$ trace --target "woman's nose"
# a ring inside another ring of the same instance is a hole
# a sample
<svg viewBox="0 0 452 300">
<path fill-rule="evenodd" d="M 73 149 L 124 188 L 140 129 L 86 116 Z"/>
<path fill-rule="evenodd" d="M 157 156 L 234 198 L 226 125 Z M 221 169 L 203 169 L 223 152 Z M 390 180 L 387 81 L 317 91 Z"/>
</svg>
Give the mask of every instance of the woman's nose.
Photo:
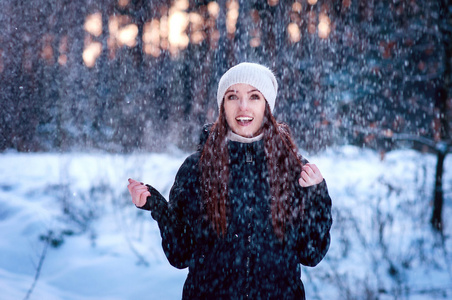
<svg viewBox="0 0 452 300">
<path fill-rule="evenodd" d="M 246 99 L 241 99 L 240 102 L 240 109 L 243 110 L 247 109 L 248 105 L 248 103 Z"/>
</svg>

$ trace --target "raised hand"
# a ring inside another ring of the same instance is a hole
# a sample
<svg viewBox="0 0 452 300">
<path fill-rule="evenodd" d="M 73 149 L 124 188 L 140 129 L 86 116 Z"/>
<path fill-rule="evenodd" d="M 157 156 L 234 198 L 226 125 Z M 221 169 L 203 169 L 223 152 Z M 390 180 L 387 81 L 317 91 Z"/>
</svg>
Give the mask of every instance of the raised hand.
<svg viewBox="0 0 452 300">
<path fill-rule="evenodd" d="M 320 183 L 323 181 L 323 177 L 320 171 L 316 165 L 315 164 L 307 163 L 302 167 L 302 171 L 300 176 L 299 181 L 300 186 L 305 187 L 307 187 L 315 185 Z"/>
<path fill-rule="evenodd" d="M 147 197 L 151 195 L 147 187 L 142 183 L 135 180 L 129 178 L 128 181 L 129 182 L 128 189 L 132 197 L 132 201 L 137 207 L 141 207 L 145 205 Z"/>
</svg>

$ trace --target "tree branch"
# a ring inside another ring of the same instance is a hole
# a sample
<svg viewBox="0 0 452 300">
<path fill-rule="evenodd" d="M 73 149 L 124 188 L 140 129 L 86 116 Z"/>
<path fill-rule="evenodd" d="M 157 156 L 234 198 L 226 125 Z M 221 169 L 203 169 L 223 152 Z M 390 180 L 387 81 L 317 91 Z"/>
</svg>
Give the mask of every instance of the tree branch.
<svg viewBox="0 0 452 300">
<path fill-rule="evenodd" d="M 46 255 L 48 247 L 50 243 L 51 238 L 51 232 L 49 238 L 49 239 L 45 241 L 45 243 L 44 247 L 40 256 L 39 262 L 37 267 L 36 270 L 35 276 L 33 282 L 31 286 L 27 292 L 26 297 L 25 295 L 24 300 L 28 300 L 34 289 L 39 278 L 40 274 Z"/>
</svg>

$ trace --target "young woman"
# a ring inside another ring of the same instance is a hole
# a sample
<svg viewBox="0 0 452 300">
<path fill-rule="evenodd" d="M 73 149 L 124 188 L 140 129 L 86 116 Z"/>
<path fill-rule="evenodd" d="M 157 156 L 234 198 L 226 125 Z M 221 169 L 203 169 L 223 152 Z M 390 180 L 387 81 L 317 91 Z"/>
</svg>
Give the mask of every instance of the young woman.
<svg viewBox="0 0 452 300">
<path fill-rule="evenodd" d="M 220 116 L 213 125 L 204 127 L 198 151 L 187 158 L 177 173 L 168 202 L 151 186 L 129 179 L 128 188 L 135 206 L 151 211 L 151 215 L 158 223 L 161 233 L 163 249 L 170 263 L 177 268 L 190 268 L 183 290 L 183 299 L 306 299 L 300 276 L 300 265 L 315 266 L 322 260 L 328 250 L 330 241 L 331 213 L 331 202 L 325 181 L 316 165 L 309 163 L 300 156 L 286 125 L 277 123 L 272 114 L 275 104 L 277 92 L 276 78 L 268 68 L 255 63 L 241 63 L 228 70 L 220 79 L 217 95 Z"/>
</svg>

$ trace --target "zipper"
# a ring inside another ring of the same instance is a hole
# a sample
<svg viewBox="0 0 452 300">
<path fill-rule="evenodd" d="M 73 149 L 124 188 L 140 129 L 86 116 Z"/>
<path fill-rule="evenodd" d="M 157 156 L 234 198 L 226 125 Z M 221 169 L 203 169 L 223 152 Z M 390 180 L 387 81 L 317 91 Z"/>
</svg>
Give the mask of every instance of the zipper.
<svg viewBox="0 0 452 300">
<path fill-rule="evenodd" d="M 249 221 L 247 226 L 248 234 L 246 242 L 247 255 L 246 262 L 246 283 L 245 290 L 246 294 L 245 294 L 247 299 L 249 298 L 250 282 L 250 258 L 251 252 L 250 254 L 251 242 L 251 236 L 250 231 L 252 226 L 251 221 Z M 248 218 L 251 218 L 252 208 L 250 207 L 249 206 L 248 211 L 249 215 Z"/>
<path fill-rule="evenodd" d="M 245 242 L 246 244 L 246 252 L 247 254 L 245 266 L 246 267 L 245 290 L 245 298 L 248 299 L 250 298 L 250 276 L 251 271 L 250 267 L 251 259 L 251 235 L 252 225 L 251 221 L 252 217 L 252 207 L 248 207 L 248 220 L 247 229 L 248 235 Z M 254 161 L 255 149 L 252 144 L 245 144 L 245 162 L 248 164 L 252 164 Z"/>
<path fill-rule="evenodd" d="M 246 151 L 245 155 L 246 159 L 246 163 L 252 163 L 253 161 L 253 155 L 251 149 L 250 150 L 251 146 L 250 145 L 246 145 Z"/>
<path fill-rule="evenodd" d="M 249 143 L 251 144 L 246 144 L 245 149 L 246 162 L 249 163 L 253 163 L 254 160 L 256 155 L 256 144 L 254 143 Z"/>
</svg>

